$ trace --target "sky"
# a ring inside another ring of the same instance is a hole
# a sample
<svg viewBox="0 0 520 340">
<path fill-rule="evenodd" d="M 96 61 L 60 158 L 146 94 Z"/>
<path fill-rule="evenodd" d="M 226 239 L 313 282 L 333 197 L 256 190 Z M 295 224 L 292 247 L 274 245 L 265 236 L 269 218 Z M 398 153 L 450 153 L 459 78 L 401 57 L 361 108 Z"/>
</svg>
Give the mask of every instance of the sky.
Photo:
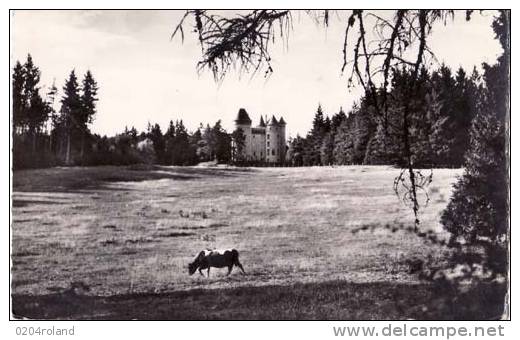
<svg viewBox="0 0 520 340">
<path fill-rule="evenodd" d="M 293 27 L 287 45 L 277 42 L 271 52 L 274 72 L 268 79 L 264 78 L 261 72 L 255 77 L 237 72 L 228 74 L 222 83 L 216 83 L 210 71 L 198 73 L 195 66 L 202 54 L 195 35 L 187 30 L 184 42 L 178 37 L 169 39 L 184 11 L 102 11 L 27 11 L 19 10 L 11 12 L 11 66 L 18 60 L 25 61 L 27 54 L 31 54 L 36 65 L 40 67 L 42 85 L 49 86 L 55 81 L 59 91 L 73 68 L 81 78 L 88 69 L 92 72 L 100 87 L 97 111 L 91 130 L 95 133 L 113 135 L 123 131 L 125 126 L 134 126 L 140 131 L 145 130 L 148 123 L 159 123 L 164 131 L 170 120 L 181 119 L 192 132 L 202 122 L 211 124 L 220 119 L 227 130 L 232 131 L 235 117 L 240 107 L 247 109 L 254 124 L 258 123 L 260 115 L 283 116 L 287 123 L 287 136 L 305 135 L 310 128 L 317 106 L 321 104 L 325 113 L 331 115 L 342 107 L 346 112 L 362 96 L 361 88 L 347 89 L 348 74 L 341 74 L 343 44 L 345 24 L 345 13 L 334 14 L 328 27 L 319 26 L 306 13 L 296 12 L 293 17 Z M 468 72 L 485 62 L 494 63 L 501 50 L 491 28 L 494 11 L 474 14 L 471 21 L 465 22 L 464 13 L 457 14 L 453 22 L 435 25 L 428 41 L 438 60 L 453 68 L 462 67 Z M 231 16 L 235 12 L 222 13 Z"/>
</svg>

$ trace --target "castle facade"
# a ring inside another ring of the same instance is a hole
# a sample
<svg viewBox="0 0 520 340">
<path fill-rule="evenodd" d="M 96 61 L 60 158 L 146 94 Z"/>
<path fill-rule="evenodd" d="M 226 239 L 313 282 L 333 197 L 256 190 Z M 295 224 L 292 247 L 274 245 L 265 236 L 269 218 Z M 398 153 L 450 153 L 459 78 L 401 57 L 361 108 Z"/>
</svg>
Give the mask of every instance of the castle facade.
<svg viewBox="0 0 520 340">
<path fill-rule="evenodd" d="M 252 128 L 252 121 L 245 109 L 240 108 L 235 122 L 235 129 L 242 129 L 245 139 L 241 157 L 247 161 L 257 162 L 278 163 L 284 163 L 287 151 L 285 130 L 286 124 L 282 116 L 278 121 L 273 114 L 271 119 L 264 120 L 264 117 L 260 116 L 260 123 L 256 126 Z"/>
</svg>

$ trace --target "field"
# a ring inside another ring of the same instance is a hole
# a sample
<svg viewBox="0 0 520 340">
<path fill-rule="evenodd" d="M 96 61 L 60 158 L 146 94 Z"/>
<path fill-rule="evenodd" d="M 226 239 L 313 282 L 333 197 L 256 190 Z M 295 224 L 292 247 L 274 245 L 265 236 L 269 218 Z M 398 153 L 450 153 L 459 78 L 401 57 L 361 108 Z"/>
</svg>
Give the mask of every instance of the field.
<svg viewBox="0 0 520 340">
<path fill-rule="evenodd" d="M 447 252 L 437 245 L 429 245 L 413 234 L 391 227 L 409 224 L 414 220 L 410 210 L 400 202 L 393 191 L 393 180 L 400 170 L 389 167 L 250 168 L 130 166 L 126 167 L 61 168 L 16 171 L 13 175 L 11 253 L 12 312 L 17 317 L 52 319 L 334 319 L 487 318 L 500 314 L 500 303 L 479 288 L 476 295 L 472 287 L 458 301 L 438 312 L 442 294 L 409 272 L 409 259 L 431 257 L 442 262 Z M 421 228 L 445 237 L 439 222 L 439 216 L 449 200 L 452 184 L 461 170 L 434 169 L 434 180 L 430 187 L 431 200 L 421 215 Z M 236 270 L 227 278 L 227 269 L 212 269 L 210 278 L 188 274 L 187 265 L 201 249 L 214 248 L 238 248 L 247 276 Z M 456 308 L 470 298 L 477 307 L 469 314 Z M 374 230 L 352 231 L 364 226 L 376 226 Z"/>
</svg>

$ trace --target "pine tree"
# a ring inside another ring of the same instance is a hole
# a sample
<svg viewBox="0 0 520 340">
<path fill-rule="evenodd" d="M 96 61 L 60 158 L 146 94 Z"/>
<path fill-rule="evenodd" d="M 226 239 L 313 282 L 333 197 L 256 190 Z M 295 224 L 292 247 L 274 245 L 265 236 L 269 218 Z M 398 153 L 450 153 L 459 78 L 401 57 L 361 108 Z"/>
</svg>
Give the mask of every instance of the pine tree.
<svg viewBox="0 0 520 340">
<path fill-rule="evenodd" d="M 351 132 L 351 136 L 353 144 L 352 157 L 352 164 L 363 164 L 366 154 L 366 149 L 369 141 L 376 128 L 373 118 L 374 115 L 373 108 L 369 103 L 369 99 L 364 98 L 358 111 L 353 117 L 353 124 Z"/>
<path fill-rule="evenodd" d="M 134 148 L 136 148 L 139 141 L 138 134 L 138 133 L 135 127 L 133 125 L 129 132 L 130 138 L 131 136 L 132 146 Z"/>
<path fill-rule="evenodd" d="M 13 124 L 14 128 L 13 131 L 15 134 L 23 131 L 26 124 L 26 111 L 25 109 L 26 105 L 24 93 L 24 85 L 25 81 L 24 68 L 18 60 L 13 68 L 12 83 L 12 92 L 13 114 Z"/>
<path fill-rule="evenodd" d="M 461 167 L 464 162 L 464 153 L 469 149 L 469 131 L 471 127 L 471 122 L 476 113 L 476 98 L 472 88 L 475 86 L 462 68 L 459 68 L 455 75 L 455 82 L 451 96 L 452 104 L 451 112 L 452 116 L 450 117 L 451 125 L 450 133 L 452 134 L 453 141 L 452 146 L 450 149 L 451 166 Z"/>
<path fill-rule="evenodd" d="M 220 163 L 229 163 L 231 159 L 231 138 L 221 126 L 221 122 L 222 121 L 218 120 L 212 129 L 215 145 L 214 143 L 215 151 L 215 159 Z"/>
<path fill-rule="evenodd" d="M 77 78 L 74 70 L 72 70 L 63 88 L 63 96 L 61 100 L 62 105 L 60 110 L 66 138 L 66 147 L 65 164 L 70 165 L 71 163 L 72 144 L 73 140 L 78 134 L 78 132 L 81 127 L 80 123 L 83 110 Z"/>
<path fill-rule="evenodd" d="M 189 139 L 189 135 L 184 125 L 182 120 L 176 121 L 175 130 L 176 134 L 175 135 L 175 148 L 176 152 L 174 164 L 177 165 L 188 165 L 190 158 L 190 152 L 189 145 L 190 147 Z"/>
<path fill-rule="evenodd" d="M 32 151 L 34 155 L 36 152 L 37 137 L 40 132 L 43 125 L 47 120 L 49 116 L 49 108 L 47 104 L 40 95 L 40 89 L 39 85 L 41 73 L 39 69 L 33 62 L 31 55 L 29 54 L 26 62 L 23 67 L 24 71 L 24 81 L 23 94 L 25 105 L 25 116 L 29 133 L 32 139 Z"/>
<path fill-rule="evenodd" d="M 432 122 L 432 134 L 431 143 L 433 163 L 437 166 L 446 166 L 455 167 L 461 165 L 461 149 L 464 153 L 462 146 L 456 152 L 456 136 L 459 132 L 469 136 L 469 129 L 462 130 L 456 117 L 458 116 L 456 105 L 457 97 L 462 95 L 461 93 L 457 94 L 457 84 L 453 76 L 450 68 L 442 64 L 439 70 L 432 73 L 433 90 L 438 95 L 440 103 L 440 107 L 435 117 L 435 121 Z"/>
<path fill-rule="evenodd" d="M 242 164 L 245 160 L 244 154 L 245 140 L 246 138 L 243 131 L 240 127 L 237 127 L 233 132 L 231 137 L 232 137 L 233 146 L 232 151 L 232 158 L 235 164 Z"/>
<path fill-rule="evenodd" d="M 344 112 L 342 107 L 340 107 L 340 109 L 338 113 L 334 114 L 331 121 L 331 125 L 330 129 L 334 134 L 336 131 L 342 123 L 347 118 L 345 112 Z"/>
<path fill-rule="evenodd" d="M 316 135 L 321 135 L 324 131 L 325 125 L 325 121 L 323 112 L 321 104 L 319 104 L 313 120 L 313 124 L 311 132 L 311 135 L 318 136 Z"/>
<path fill-rule="evenodd" d="M 427 114 L 427 118 L 430 123 L 430 131 L 428 140 L 430 151 L 430 155 L 432 164 L 437 167 L 441 167 L 452 166 L 450 154 L 453 147 L 454 139 L 450 129 L 449 121 L 449 117 L 442 114 L 442 106 L 441 99 L 436 92 L 434 88 L 427 98 L 426 101 L 428 109 Z"/>
<path fill-rule="evenodd" d="M 190 145 L 192 161 L 191 162 L 192 164 L 196 164 L 202 160 L 199 154 L 200 149 L 202 141 L 202 133 L 201 129 L 203 128 L 202 123 L 201 125 L 190 137 Z"/>
<path fill-rule="evenodd" d="M 58 93 L 58 90 L 55 84 L 55 79 L 52 84 L 47 93 L 47 98 L 46 100 L 50 117 L 50 121 L 48 121 L 50 128 L 48 129 L 49 135 L 49 139 L 48 150 L 50 154 L 53 150 L 53 137 L 55 133 L 57 118 L 55 107 L 54 108 L 55 104 Z"/>
<path fill-rule="evenodd" d="M 176 135 L 176 131 L 175 126 L 173 120 L 170 120 L 168 128 L 164 136 L 165 142 L 165 164 L 170 165 L 174 165 L 176 156 L 175 154 L 176 152 L 176 143 L 175 139 Z"/>
<path fill-rule="evenodd" d="M 366 153 L 364 161 L 365 164 L 376 165 L 380 165 L 395 164 L 397 156 L 395 152 L 391 152 L 390 150 L 395 151 L 394 144 L 395 146 L 395 140 L 394 135 L 389 133 L 388 128 L 385 130 L 383 124 L 379 124 L 375 134 L 371 138 L 367 146 Z"/>
<path fill-rule="evenodd" d="M 442 216 L 441 221 L 445 229 L 451 233 L 454 242 L 462 238 L 471 245 L 482 245 L 486 252 L 486 257 L 483 264 L 495 274 L 507 274 L 508 186 L 508 179 L 506 139 L 506 118 L 508 114 L 509 54 L 508 25 L 510 17 L 506 11 L 501 11 L 500 16 L 494 20 L 493 26 L 496 36 L 502 44 L 504 53 L 493 66 L 484 65 L 484 76 L 486 88 L 481 103 L 478 107 L 478 112 L 472 122 L 470 140 L 470 149 L 466 154 L 464 175 L 455 183 L 453 196 Z"/>
<path fill-rule="evenodd" d="M 90 133 L 88 125 L 92 123 L 94 116 L 96 112 L 96 101 L 98 101 L 97 95 L 98 87 L 97 83 L 93 77 L 93 76 L 89 69 L 86 73 L 82 82 L 82 89 L 81 100 L 82 110 L 81 114 L 78 118 L 79 131 L 81 135 L 80 156 L 82 163 L 84 162 L 85 139 Z"/>
<path fill-rule="evenodd" d="M 199 143 L 199 146 L 197 150 L 197 153 L 200 159 L 206 161 L 213 161 L 215 158 L 215 147 L 216 143 L 213 131 L 211 127 L 207 124 L 202 135 L 202 139 Z M 201 127 L 202 129 L 202 124 Z"/>
<path fill-rule="evenodd" d="M 321 151 L 322 141 L 327 131 L 330 130 L 330 119 L 327 124 L 327 122 L 324 116 L 321 104 L 319 104 L 313 120 L 313 125 L 311 130 L 306 139 L 304 156 L 303 160 L 305 165 L 321 165 Z"/>
<path fill-rule="evenodd" d="M 359 109 L 356 103 L 347 117 L 342 122 L 338 128 L 337 128 L 334 140 L 334 152 L 333 150 L 334 163 L 340 165 L 349 165 L 354 163 L 354 135 L 353 131 L 355 118 Z"/>
<path fill-rule="evenodd" d="M 154 151 L 156 158 L 157 162 L 160 164 L 164 164 L 165 162 L 165 141 L 160 127 L 157 123 L 151 128 L 150 133 L 150 138 L 153 144 Z"/>
<path fill-rule="evenodd" d="M 324 165 L 332 165 L 334 161 L 333 153 L 334 151 L 334 136 L 335 135 L 330 132 L 323 137 L 321 146 L 320 151 L 321 164 Z"/>
<path fill-rule="evenodd" d="M 291 143 L 290 144 L 291 164 L 294 166 L 303 166 L 304 164 L 303 156 L 304 152 L 305 144 L 304 140 L 301 136 L 297 135 L 296 138 L 292 139 Z"/>
</svg>

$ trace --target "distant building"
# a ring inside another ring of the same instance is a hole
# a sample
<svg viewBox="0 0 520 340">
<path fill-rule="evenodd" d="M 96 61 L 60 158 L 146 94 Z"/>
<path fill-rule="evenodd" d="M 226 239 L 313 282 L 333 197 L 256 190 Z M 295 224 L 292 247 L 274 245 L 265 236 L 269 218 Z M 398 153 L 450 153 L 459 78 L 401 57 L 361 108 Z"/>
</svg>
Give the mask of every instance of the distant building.
<svg viewBox="0 0 520 340">
<path fill-rule="evenodd" d="M 252 127 L 252 122 L 248 114 L 245 109 L 240 108 L 235 122 L 235 128 L 241 128 L 245 137 L 244 146 L 242 152 L 242 156 L 246 161 L 276 163 L 281 163 L 285 161 L 286 151 L 287 150 L 285 132 L 286 123 L 282 116 L 278 121 L 273 114 L 271 119 L 260 117 L 260 122 L 256 127 Z"/>
</svg>

